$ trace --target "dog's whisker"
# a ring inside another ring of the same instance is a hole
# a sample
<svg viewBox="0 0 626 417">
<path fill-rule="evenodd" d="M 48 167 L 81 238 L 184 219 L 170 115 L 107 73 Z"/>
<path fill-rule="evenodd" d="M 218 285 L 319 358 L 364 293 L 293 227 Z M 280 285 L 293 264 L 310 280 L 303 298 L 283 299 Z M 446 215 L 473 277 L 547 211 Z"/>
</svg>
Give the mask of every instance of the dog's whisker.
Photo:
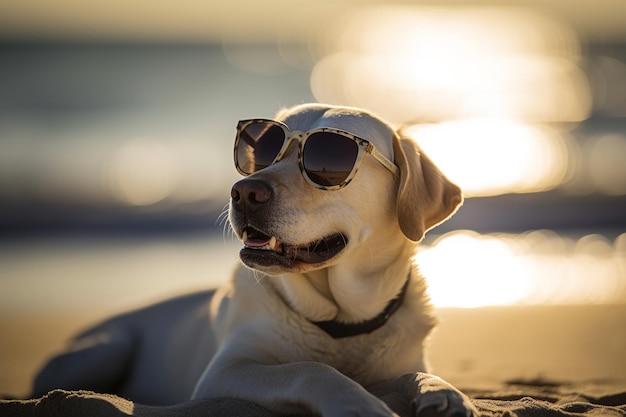
<svg viewBox="0 0 626 417">
<path fill-rule="evenodd" d="M 266 276 L 265 274 L 261 274 L 260 272 L 256 270 L 252 270 L 253 275 L 256 282 L 258 286 L 260 286 L 265 291 L 266 291 L 265 287 L 262 284 L 262 282 Z"/>
<path fill-rule="evenodd" d="M 226 241 L 227 236 L 228 236 L 232 239 L 230 240 L 234 240 L 235 236 L 234 231 L 232 228 L 232 227 L 229 222 L 225 222 L 223 226 L 223 233 L 222 231 L 224 241 Z"/>
<path fill-rule="evenodd" d="M 231 241 L 235 240 L 235 236 L 234 231 L 233 231 L 231 226 L 227 223 L 224 227 L 223 232 L 223 239 L 226 243 L 227 237 L 231 237 L 230 238 Z"/>
<path fill-rule="evenodd" d="M 226 242 L 228 236 L 230 236 L 231 240 L 235 240 L 235 235 L 231 225 L 228 220 L 230 211 L 229 210 L 229 204 L 226 204 L 223 209 L 223 210 L 219 215 L 217 219 L 216 223 L 222 226 L 222 233 L 223 241 Z"/>
<path fill-rule="evenodd" d="M 229 204 L 226 204 L 220 213 L 217 218 L 216 223 L 222 225 L 227 221 L 229 212 Z"/>
</svg>

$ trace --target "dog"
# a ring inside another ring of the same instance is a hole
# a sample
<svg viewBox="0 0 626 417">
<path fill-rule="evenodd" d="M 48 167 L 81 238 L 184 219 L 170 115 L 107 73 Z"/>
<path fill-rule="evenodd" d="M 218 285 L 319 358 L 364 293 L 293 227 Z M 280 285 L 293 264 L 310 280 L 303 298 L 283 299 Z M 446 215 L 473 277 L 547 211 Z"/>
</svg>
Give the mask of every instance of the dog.
<svg viewBox="0 0 626 417">
<path fill-rule="evenodd" d="M 234 164 L 245 177 L 233 185 L 228 213 L 231 230 L 242 243 L 241 262 L 230 281 L 217 290 L 188 295 L 117 316 L 75 337 L 68 349 L 48 362 L 35 379 L 33 395 L 42 395 L 54 388 L 83 389 L 114 393 L 143 404 L 173 404 L 195 399 L 232 397 L 256 403 L 278 414 L 311 413 L 323 416 L 393 416 L 395 411 L 370 392 L 387 388 L 403 394 L 414 415 L 470 416 L 478 414 L 468 397 L 438 377 L 425 373 L 424 341 L 436 322 L 428 297 L 426 285 L 413 262 L 416 246 L 426 231 L 448 219 L 463 202 L 461 190 L 448 180 L 412 140 L 366 110 L 318 104 L 306 104 L 280 110 L 274 119 L 253 119 L 238 123 Z"/>
</svg>

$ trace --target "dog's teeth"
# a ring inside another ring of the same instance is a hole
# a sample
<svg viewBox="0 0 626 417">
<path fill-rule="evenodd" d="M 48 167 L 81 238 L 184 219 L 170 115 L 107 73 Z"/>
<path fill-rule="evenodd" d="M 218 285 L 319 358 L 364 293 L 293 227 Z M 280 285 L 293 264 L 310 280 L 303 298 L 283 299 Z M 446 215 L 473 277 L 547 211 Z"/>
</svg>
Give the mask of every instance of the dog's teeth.
<svg viewBox="0 0 626 417">
<path fill-rule="evenodd" d="M 247 232 L 248 231 L 243 231 L 242 237 L 242 241 L 245 243 L 246 242 L 248 237 Z"/>
<path fill-rule="evenodd" d="M 275 236 L 272 236 L 269 243 L 269 249 L 274 251 L 276 248 L 277 240 Z"/>
</svg>

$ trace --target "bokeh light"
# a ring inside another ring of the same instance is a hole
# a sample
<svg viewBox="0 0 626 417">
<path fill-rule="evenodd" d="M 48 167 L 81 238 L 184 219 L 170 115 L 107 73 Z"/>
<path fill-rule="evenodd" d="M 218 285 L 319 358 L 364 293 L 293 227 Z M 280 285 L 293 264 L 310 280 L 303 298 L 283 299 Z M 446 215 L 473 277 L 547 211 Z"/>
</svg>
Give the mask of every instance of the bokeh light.
<svg viewBox="0 0 626 417">
<path fill-rule="evenodd" d="M 438 124 L 417 125 L 407 129 L 407 133 L 416 140 L 424 151 L 453 182 L 457 183 L 468 197 L 494 195 L 510 192 L 534 192 L 547 190 L 558 186 L 566 176 L 568 169 L 568 156 L 567 139 L 562 133 L 543 127 L 538 127 L 505 119 L 469 119 Z"/>
<path fill-rule="evenodd" d="M 132 205 L 150 205 L 162 201 L 171 195 L 177 185 L 180 168 L 167 150 L 148 140 L 140 139 L 128 143 L 119 150 L 106 170 L 103 180 L 115 197 L 125 203 Z"/>
<path fill-rule="evenodd" d="M 140 206 L 147 206 L 163 203 L 185 204 L 209 199 L 216 195 L 222 194 L 227 195 L 223 189 L 225 184 L 232 182 L 233 173 L 223 170 L 215 170 L 214 167 L 224 164 L 223 154 L 227 154 L 231 147 L 217 146 L 206 140 L 194 138 L 161 139 L 157 138 L 136 138 L 127 140 L 122 144 L 100 158 L 100 184 L 91 184 L 103 194 L 123 205 Z"/>
<path fill-rule="evenodd" d="M 538 14 L 522 9 L 492 8 L 453 8 L 390 6 L 360 9 L 339 19 L 336 28 L 324 31 L 326 53 L 312 71 L 311 84 L 314 95 L 319 101 L 353 105 L 370 109 L 393 121 L 404 122 L 415 120 L 440 120 L 473 117 L 504 117 L 540 121 L 579 121 L 589 116 L 591 96 L 585 75 L 578 65 L 580 47 L 576 36 L 567 26 Z"/>
<path fill-rule="evenodd" d="M 427 154 L 441 167 L 443 172 L 463 188 L 467 196 L 476 196 L 545 191 L 559 186 L 567 176 L 573 146 L 565 133 L 538 124 L 545 122 L 574 122 L 586 119 L 591 112 L 592 96 L 587 78 L 581 66 L 579 39 L 566 24 L 529 10 L 518 8 L 453 8 L 397 6 L 366 7 L 340 19 L 340 23 L 321 34 L 323 55 L 311 72 L 311 89 L 319 101 L 356 106 L 371 109 L 397 124 L 414 125 L 410 131 Z"/>
<path fill-rule="evenodd" d="M 428 279 L 430 294 L 435 305 L 440 306 L 473 307 L 488 305 L 506 305 L 518 302 L 530 294 L 533 276 L 526 276 L 522 261 L 508 241 L 500 239 L 481 238 L 476 232 L 456 232 L 440 238 L 432 247 L 419 253 L 417 257 L 420 269 Z"/>
<path fill-rule="evenodd" d="M 623 303 L 626 299 L 626 234 L 621 234 L 612 242 L 599 235 L 587 235 L 578 239 L 562 237 L 552 231 L 540 230 L 518 235 L 497 234 L 483 235 L 468 231 L 456 231 L 441 236 L 430 246 L 420 251 L 415 258 L 429 284 L 429 290 L 434 304 L 441 307 L 474 307 L 519 304 L 555 305 L 560 304 L 596 304 Z"/>
</svg>

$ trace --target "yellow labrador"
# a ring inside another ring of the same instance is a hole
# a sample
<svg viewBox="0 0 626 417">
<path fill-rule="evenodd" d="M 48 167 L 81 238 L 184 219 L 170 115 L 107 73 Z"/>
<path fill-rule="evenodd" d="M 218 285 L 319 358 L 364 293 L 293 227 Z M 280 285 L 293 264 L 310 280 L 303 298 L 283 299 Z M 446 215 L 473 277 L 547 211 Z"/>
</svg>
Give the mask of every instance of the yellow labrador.
<svg viewBox="0 0 626 417">
<path fill-rule="evenodd" d="M 280 111 L 274 120 L 254 119 L 238 123 L 234 160 L 239 172 L 247 177 L 232 186 L 229 219 L 233 232 L 244 244 L 239 256 L 243 264 L 223 288 L 172 300 L 116 317 L 77 337 L 68 351 L 50 361 L 35 380 L 35 396 L 54 388 L 95 390 L 113 392 L 142 403 L 163 404 L 210 398 L 231 397 L 252 401 L 282 415 L 305 411 L 324 416 L 392 416 L 392 410 L 365 388 L 384 387 L 404 394 L 415 415 L 469 416 L 476 412 L 468 398 L 443 380 L 425 373 L 423 341 L 435 324 L 424 281 L 413 264 L 414 251 L 426 231 L 451 216 L 463 200 L 459 188 L 447 180 L 416 144 L 370 113 L 358 109 L 309 104 Z"/>
</svg>

